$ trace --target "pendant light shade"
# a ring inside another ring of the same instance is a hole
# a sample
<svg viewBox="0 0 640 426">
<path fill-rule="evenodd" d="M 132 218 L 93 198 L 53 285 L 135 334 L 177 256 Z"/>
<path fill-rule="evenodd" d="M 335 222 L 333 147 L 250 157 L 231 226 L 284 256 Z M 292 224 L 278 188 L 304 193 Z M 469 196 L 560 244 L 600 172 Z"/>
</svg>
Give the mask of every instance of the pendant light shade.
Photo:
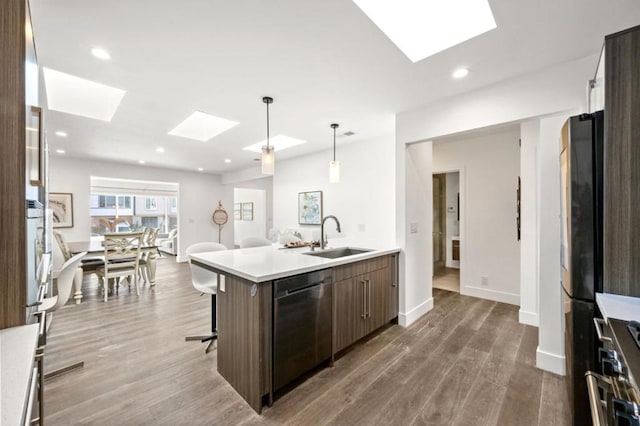
<svg viewBox="0 0 640 426">
<path fill-rule="evenodd" d="M 334 132 L 333 145 L 333 161 L 330 162 L 330 167 L 329 169 L 330 173 L 329 178 L 331 183 L 340 183 L 340 166 L 339 161 L 336 160 L 336 130 L 339 126 L 338 124 L 334 123 L 330 125 Z"/>
<path fill-rule="evenodd" d="M 269 97 L 263 97 L 263 101 L 267 107 L 267 145 L 262 147 L 261 166 L 262 164 L 262 174 L 269 175 L 273 175 L 275 168 L 275 159 L 274 148 L 269 145 L 269 104 L 273 103 L 273 98 Z"/>
</svg>

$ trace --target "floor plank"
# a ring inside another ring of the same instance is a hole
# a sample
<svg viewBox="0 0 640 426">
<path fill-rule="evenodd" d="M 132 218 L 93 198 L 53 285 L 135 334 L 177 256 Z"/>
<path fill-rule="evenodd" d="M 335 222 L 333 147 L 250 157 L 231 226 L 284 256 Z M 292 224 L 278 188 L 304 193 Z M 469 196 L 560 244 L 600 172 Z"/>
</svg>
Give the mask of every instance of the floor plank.
<svg viewBox="0 0 640 426">
<path fill-rule="evenodd" d="M 303 377 L 296 388 L 279 396 L 273 405 L 258 416 L 216 371 L 216 349 L 205 355 L 203 343 L 183 341 L 185 336 L 206 333 L 210 326 L 210 300 L 192 289 L 188 265 L 175 263 L 174 258 L 166 257 L 158 261 L 157 284 L 154 289 L 144 286 L 139 297 L 124 287 L 103 303 L 95 276 L 85 277 L 86 298 L 81 305 L 69 305 L 55 313 L 46 350 L 45 367 L 47 371 L 80 360 L 85 360 L 85 367 L 45 383 L 46 422 L 52 425 L 178 425 L 243 424 L 247 425 L 400 424 L 549 424 L 568 424 L 565 412 L 566 396 L 563 379 L 535 369 L 536 329 L 518 323 L 517 307 L 434 289 L 434 309 L 407 328 L 391 324 L 343 352 L 332 367 L 320 369 Z"/>
</svg>

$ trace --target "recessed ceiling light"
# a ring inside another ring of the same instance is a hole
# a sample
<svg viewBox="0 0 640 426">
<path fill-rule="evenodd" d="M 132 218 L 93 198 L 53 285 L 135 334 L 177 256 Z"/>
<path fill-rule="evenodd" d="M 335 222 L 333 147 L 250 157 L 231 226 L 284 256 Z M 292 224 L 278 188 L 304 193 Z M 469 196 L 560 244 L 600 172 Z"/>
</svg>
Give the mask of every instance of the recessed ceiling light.
<svg viewBox="0 0 640 426">
<path fill-rule="evenodd" d="M 198 111 L 196 111 L 168 133 L 172 135 L 202 141 L 206 141 L 222 133 L 239 124 L 239 123 Z"/>
<path fill-rule="evenodd" d="M 164 153 L 165 151 L 166 150 L 162 147 L 158 147 L 157 149 L 156 147 L 156 152 L 159 153 Z"/>
<path fill-rule="evenodd" d="M 424 1 L 406 0 L 385 1 L 373 0 L 352 0 L 407 57 L 414 63 L 491 30 L 497 27 L 488 0 L 459 0 L 455 1 L 439 0 Z"/>
<path fill-rule="evenodd" d="M 91 53 L 96 57 L 102 60 L 107 60 L 112 59 L 110 55 L 107 51 L 103 49 L 98 47 L 95 47 L 91 49 Z"/>
<path fill-rule="evenodd" d="M 201 168 L 200 166 L 197 170 L 200 172 L 204 171 L 203 170 L 202 166 Z"/>
<path fill-rule="evenodd" d="M 288 148 L 298 145 L 306 143 L 306 141 L 290 137 L 283 135 L 277 135 L 277 136 L 270 138 L 269 141 L 270 146 L 273 147 L 276 152 L 280 152 Z M 262 152 L 262 146 L 266 146 L 266 140 L 243 148 L 245 150 L 260 153 Z"/>
<path fill-rule="evenodd" d="M 58 150 L 57 148 L 56 153 L 61 154 L 65 154 L 65 150 L 59 149 Z"/>
<path fill-rule="evenodd" d="M 469 70 L 466 68 L 458 68 L 452 73 L 452 77 L 458 79 L 464 78 L 465 77 L 469 74 Z"/>
<path fill-rule="evenodd" d="M 140 163 L 138 164 L 145 164 L 145 162 L 146 161 L 142 160 L 137 161 Z"/>
<path fill-rule="evenodd" d="M 47 95 L 48 109 L 105 121 L 111 121 L 126 91 L 108 86 L 51 69 L 43 67 Z"/>
<path fill-rule="evenodd" d="M 227 158 L 223 161 L 226 163 L 231 163 L 231 159 Z"/>
<path fill-rule="evenodd" d="M 62 131 L 56 131 L 55 134 L 57 136 L 62 137 L 66 137 L 69 135 L 66 132 Z"/>
</svg>

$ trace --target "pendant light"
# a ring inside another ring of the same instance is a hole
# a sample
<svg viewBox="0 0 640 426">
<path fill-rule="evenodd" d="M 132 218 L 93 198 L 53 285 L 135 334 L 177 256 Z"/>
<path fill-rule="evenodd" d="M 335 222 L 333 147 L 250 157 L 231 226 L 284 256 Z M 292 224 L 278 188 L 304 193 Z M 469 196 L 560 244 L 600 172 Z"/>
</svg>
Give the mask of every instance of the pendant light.
<svg viewBox="0 0 640 426">
<path fill-rule="evenodd" d="M 274 153 L 274 148 L 269 146 L 269 104 L 273 103 L 273 98 L 269 97 L 263 97 L 262 100 L 267 106 L 267 145 L 262 147 L 262 155 L 261 160 L 262 170 L 262 174 L 269 175 L 273 175 L 274 173 L 275 158 Z"/>
<path fill-rule="evenodd" d="M 336 130 L 339 126 L 338 124 L 334 123 L 330 125 L 334 132 L 333 143 L 333 161 L 330 162 L 330 183 L 339 183 L 340 179 L 340 168 L 339 161 L 336 160 Z"/>
</svg>

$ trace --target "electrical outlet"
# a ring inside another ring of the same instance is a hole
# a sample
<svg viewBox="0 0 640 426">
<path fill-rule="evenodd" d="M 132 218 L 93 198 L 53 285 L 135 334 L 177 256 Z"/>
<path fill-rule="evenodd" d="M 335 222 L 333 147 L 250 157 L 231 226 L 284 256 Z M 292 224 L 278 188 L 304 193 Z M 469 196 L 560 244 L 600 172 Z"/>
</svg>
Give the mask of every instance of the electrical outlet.
<svg viewBox="0 0 640 426">
<path fill-rule="evenodd" d="M 481 276 L 481 285 L 484 286 L 488 286 L 488 277 L 486 276 Z"/>
<path fill-rule="evenodd" d="M 418 223 L 416 222 L 411 222 L 410 225 L 410 233 L 417 233 L 418 231 Z"/>
</svg>

